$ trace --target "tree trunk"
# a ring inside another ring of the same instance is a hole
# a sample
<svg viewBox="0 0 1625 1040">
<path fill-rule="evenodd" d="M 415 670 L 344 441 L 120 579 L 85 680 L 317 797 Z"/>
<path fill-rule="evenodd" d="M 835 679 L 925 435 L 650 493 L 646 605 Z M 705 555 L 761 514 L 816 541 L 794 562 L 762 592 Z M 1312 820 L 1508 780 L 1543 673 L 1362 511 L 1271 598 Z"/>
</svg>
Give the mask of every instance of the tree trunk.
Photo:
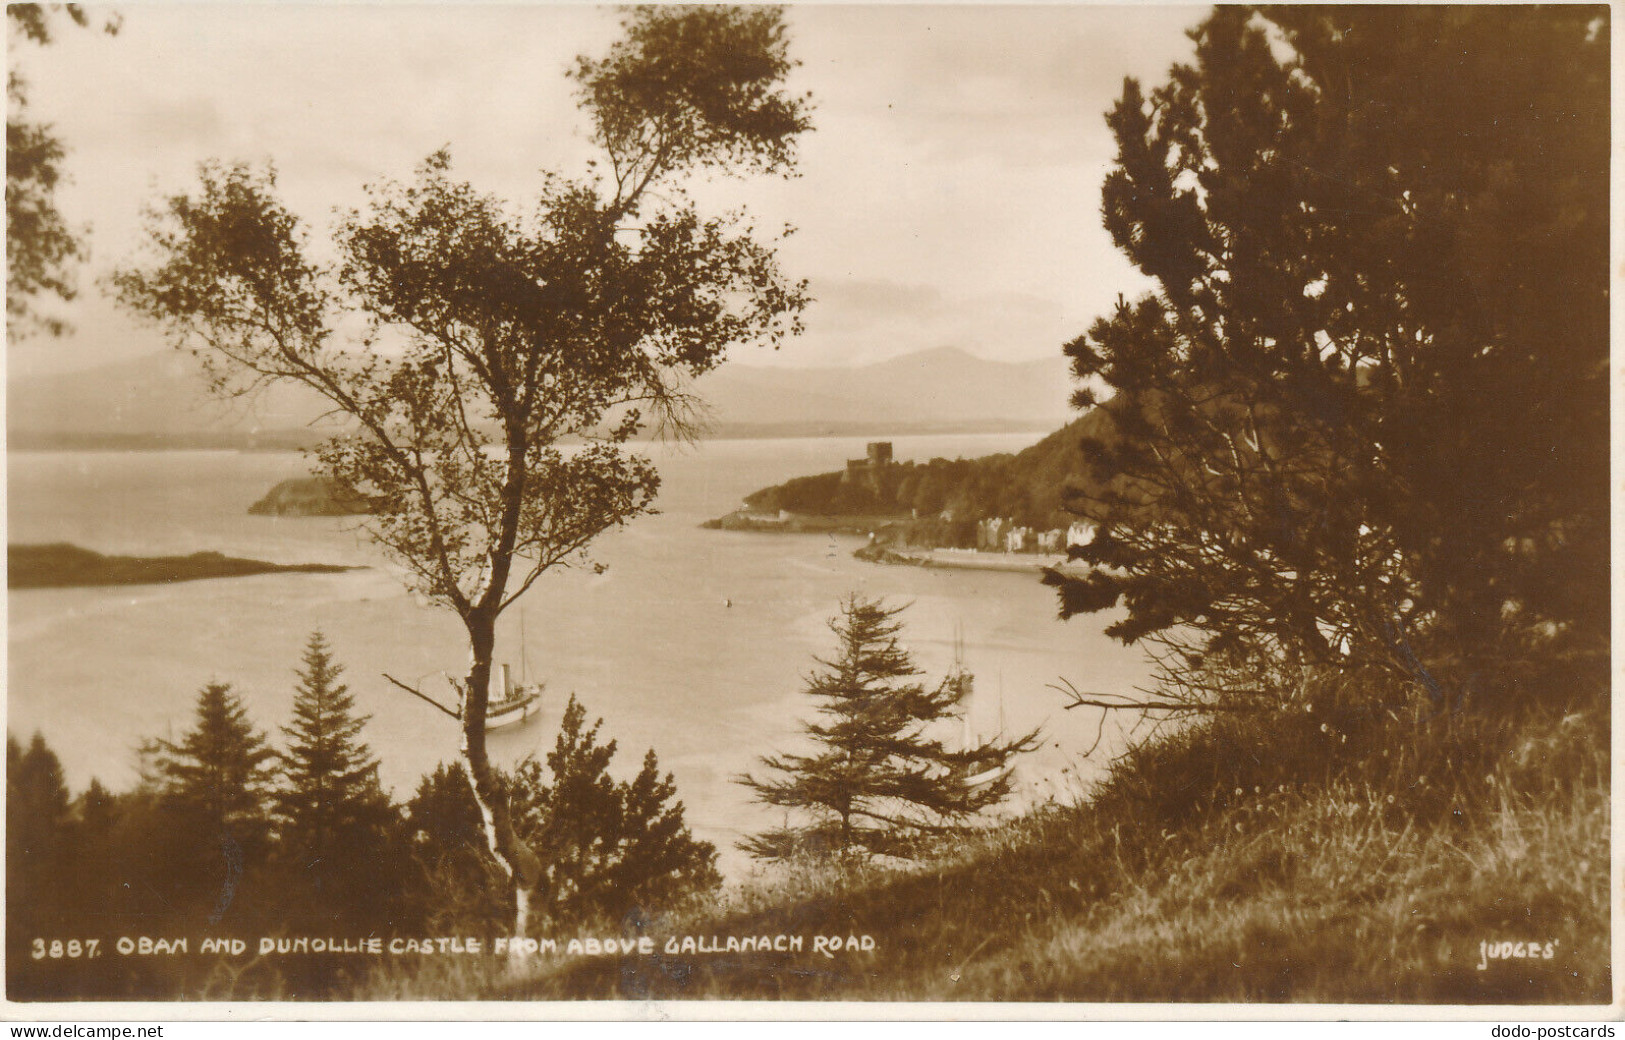
<svg viewBox="0 0 1625 1040">
<path fill-rule="evenodd" d="M 487 752 L 485 727 L 494 653 L 495 619 L 476 618 L 465 620 L 470 635 L 471 663 L 465 682 L 462 710 L 463 754 L 475 800 L 481 814 L 488 849 L 509 878 L 515 901 L 514 937 L 523 936 L 528 923 L 531 890 L 540 878 L 540 864 L 535 855 L 517 840 L 506 799 L 498 789 Z"/>
</svg>

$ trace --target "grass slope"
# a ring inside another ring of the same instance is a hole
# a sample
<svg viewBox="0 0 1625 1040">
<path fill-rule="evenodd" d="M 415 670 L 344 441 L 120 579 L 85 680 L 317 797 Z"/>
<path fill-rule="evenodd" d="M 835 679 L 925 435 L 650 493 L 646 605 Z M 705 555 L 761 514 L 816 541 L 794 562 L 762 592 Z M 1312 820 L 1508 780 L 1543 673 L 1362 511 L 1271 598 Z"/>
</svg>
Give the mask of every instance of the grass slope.
<svg viewBox="0 0 1625 1040">
<path fill-rule="evenodd" d="M 1416 710 L 1376 714 L 1302 701 L 1270 720 L 1226 716 L 1165 735 L 1120 759 L 1090 804 L 1046 809 L 996 828 L 924 867 L 805 870 L 677 918 L 642 923 L 651 936 L 807 935 L 804 952 L 551 959 L 527 977 L 417 979 L 409 990 L 515 999 L 644 998 L 1049 1001 L 1249 1001 L 1606 1004 L 1609 1000 L 1608 712 L 1605 705 L 1493 722 Z M 814 934 L 875 937 L 874 952 L 811 953 Z M 1481 963 L 1482 943 L 1534 943 L 1538 956 Z"/>
</svg>

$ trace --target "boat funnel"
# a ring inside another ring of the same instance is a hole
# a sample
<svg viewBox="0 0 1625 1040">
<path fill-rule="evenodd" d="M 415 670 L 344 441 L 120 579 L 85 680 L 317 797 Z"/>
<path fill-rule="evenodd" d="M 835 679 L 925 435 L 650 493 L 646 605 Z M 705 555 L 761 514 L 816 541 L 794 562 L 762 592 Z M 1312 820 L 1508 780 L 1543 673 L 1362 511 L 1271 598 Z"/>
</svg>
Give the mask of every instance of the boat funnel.
<svg viewBox="0 0 1625 1040">
<path fill-rule="evenodd" d="M 510 666 L 506 663 L 500 664 L 502 698 L 505 700 L 511 699 L 513 695 L 513 689 L 510 671 Z"/>
</svg>

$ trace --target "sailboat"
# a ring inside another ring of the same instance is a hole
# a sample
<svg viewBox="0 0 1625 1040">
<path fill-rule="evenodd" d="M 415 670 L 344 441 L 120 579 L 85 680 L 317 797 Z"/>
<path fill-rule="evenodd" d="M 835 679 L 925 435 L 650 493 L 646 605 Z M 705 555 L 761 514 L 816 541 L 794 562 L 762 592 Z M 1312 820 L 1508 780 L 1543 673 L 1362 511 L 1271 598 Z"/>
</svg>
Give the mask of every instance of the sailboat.
<svg viewBox="0 0 1625 1040">
<path fill-rule="evenodd" d="M 962 670 L 962 637 L 956 630 L 955 645 L 956 666 L 960 667 L 966 689 L 961 704 L 961 746 L 963 751 L 970 751 L 980 744 L 979 736 L 973 727 L 972 716 L 975 702 L 974 679 Z M 994 782 L 1014 771 L 1014 763 L 1007 758 L 991 768 L 972 775 L 963 776 L 959 782 L 968 790 L 974 790 Z M 1004 732 L 1004 713 L 1002 671 L 1000 675 L 999 734 Z"/>
</svg>

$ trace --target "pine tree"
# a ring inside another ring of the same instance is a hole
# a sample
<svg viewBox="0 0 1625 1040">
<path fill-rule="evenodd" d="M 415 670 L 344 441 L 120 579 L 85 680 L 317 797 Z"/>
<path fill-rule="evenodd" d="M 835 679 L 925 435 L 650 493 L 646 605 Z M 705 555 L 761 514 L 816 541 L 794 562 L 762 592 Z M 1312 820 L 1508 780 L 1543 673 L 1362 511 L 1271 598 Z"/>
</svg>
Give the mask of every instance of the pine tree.
<svg viewBox="0 0 1625 1040">
<path fill-rule="evenodd" d="M 619 785 L 622 808 L 621 840 L 638 855 L 623 855 L 612 867 L 610 885 L 612 891 L 633 893 L 644 905 L 655 905 L 686 891 L 706 891 L 718 885 L 721 879 L 715 869 L 716 851 L 710 843 L 694 840 L 685 820 L 685 806 L 677 799 L 673 774 L 661 774 L 654 750 L 647 750 L 640 773 L 628 784 Z"/>
<path fill-rule="evenodd" d="M 379 873 L 385 866 L 394 811 L 377 778 L 378 760 L 358 737 L 369 716 L 356 716 L 353 696 L 339 678 L 343 668 L 335 662 L 321 632 L 312 633 L 307 643 L 290 725 L 282 728 L 288 747 L 280 756 L 282 772 L 272 796 L 272 813 L 278 840 L 278 856 L 301 885 L 311 888 L 309 909 L 316 914 L 335 913 L 366 917 L 379 910 L 390 894 L 379 883 Z"/>
<path fill-rule="evenodd" d="M 709 890 L 721 881 L 715 869 L 716 850 L 711 844 L 692 838 L 670 772 L 662 776 L 654 749 L 647 751 L 640 771 L 630 783 L 613 780 L 608 771 L 617 749 L 616 740 L 599 743 L 602 718 L 587 726 L 585 707 L 572 695 L 566 707 L 554 748 L 546 757 L 546 776 L 534 759 L 520 764 L 513 776 L 513 798 L 522 835 L 544 855 L 544 910 L 554 921 L 582 918 L 594 912 L 619 917 L 636 908 L 666 905 L 688 892 Z"/>
<path fill-rule="evenodd" d="M 1244 656 L 1265 666 L 1379 667 L 1411 686 L 1488 705 L 1563 694 L 1574 682 L 1540 675 L 1546 661 L 1607 672 L 1609 609 L 1609 34 L 1602 8 L 1492 6 L 1220 6 L 1194 34 L 1196 58 L 1149 92 L 1131 78 L 1108 119 L 1119 153 L 1102 191 L 1106 230 L 1157 289 L 1120 305 L 1067 346 L 1083 407 L 1099 402 L 1106 428 L 1084 442 L 1092 478 L 1070 502 L 1101 527 L 1073 556 L 1094 568 L 1084 575 L 1050 572 L 1065 615 L 1124 609 L 1105 631 L 1126 641 L 1161 641 L 1191 663 Z"/>
<path fill-rule="evenodd" d="M 549 924 L 604 918 L 619 920 L 667 906 L 689 894 L 711 890 L 720 883 L 714 846 L 691 835 L 671 773 L 661 774 L 655 753 L 650 749 L 637 776 L 629 782 L 615 780 L 609 771 L 618 747 L 614 739 L 600 744 L 601 718 L 588 726 L 586 710 L 573 696 L 568 700 L 554 747 L 543 762 L 531 756 L 500 776 L 501 787 L 513 808 L 516 831 L 542 862 L 542 882 L 537 889 L 539 916 Z M 479 811 L 461 766 L 442 766 L 424 779 L 406 810 L 423 876 L 422 913 L 433 921 L 467 927 L 473 920 L 495 925 L 500 911 L 491 898 L 496 867 L 484 852 Z"/>
<path fill-rule="evenodd" d="M 829 625 L 841 643 L 839 655 L 809 677 L 806 694 L 819 699 L 818 710 L 827 721 L 804 723 L 804 732 L 821 746 L 814 754 L 780 754 L 762 758 L 762 764 L 780 777 L 760 779 L 747 774 L 738 778 L 763 802 L 810 815 L 810 825 L 772 830 L 747 838 L 739 847 L 761 859 L 783 859 L 802 852 L 862 851 L 909 856 L 923 836 L 950 833 L 963 827 L 974 814 L 1007 798 L 1012 788 L 1006 766 L 1012 755 L 1036 746 L 1037 731 L 1007 741 L 1003 736 L 954 751 L 930 730 L 961 716 L 973 679 L 957 669 L 931 689 L 914 679 L 922 673 L 898 640 L 902 607 L 891 608 L 853 595 Z"/>
<path fill-rule="evenodd" d="M 77 902 L 90 913 L 109 919 L 125 907 L 125 882 L 129 880 L 127 844 L 120 840 L 120 830 L 127 814 L 124 800 L 93 778 L 84 791 L 73 800 L 73 811 L 77 824 L 74 865 L 70 873 Z"/>
<path fill-rule="evenodd" d="M 431 934 L 450 934 L 467 928 L 495 928 L 512 913 L 500 883 L 500 870 L 489 855 L 479 808 L 472 794 L 467 773 L 460 763 L 442 763 L 420 779 L 417 790 L 405 806 L 405 826 L 415 870 L 403 893 L 409 908 L 406 917 L 431 930 Z"/>
</svg>

